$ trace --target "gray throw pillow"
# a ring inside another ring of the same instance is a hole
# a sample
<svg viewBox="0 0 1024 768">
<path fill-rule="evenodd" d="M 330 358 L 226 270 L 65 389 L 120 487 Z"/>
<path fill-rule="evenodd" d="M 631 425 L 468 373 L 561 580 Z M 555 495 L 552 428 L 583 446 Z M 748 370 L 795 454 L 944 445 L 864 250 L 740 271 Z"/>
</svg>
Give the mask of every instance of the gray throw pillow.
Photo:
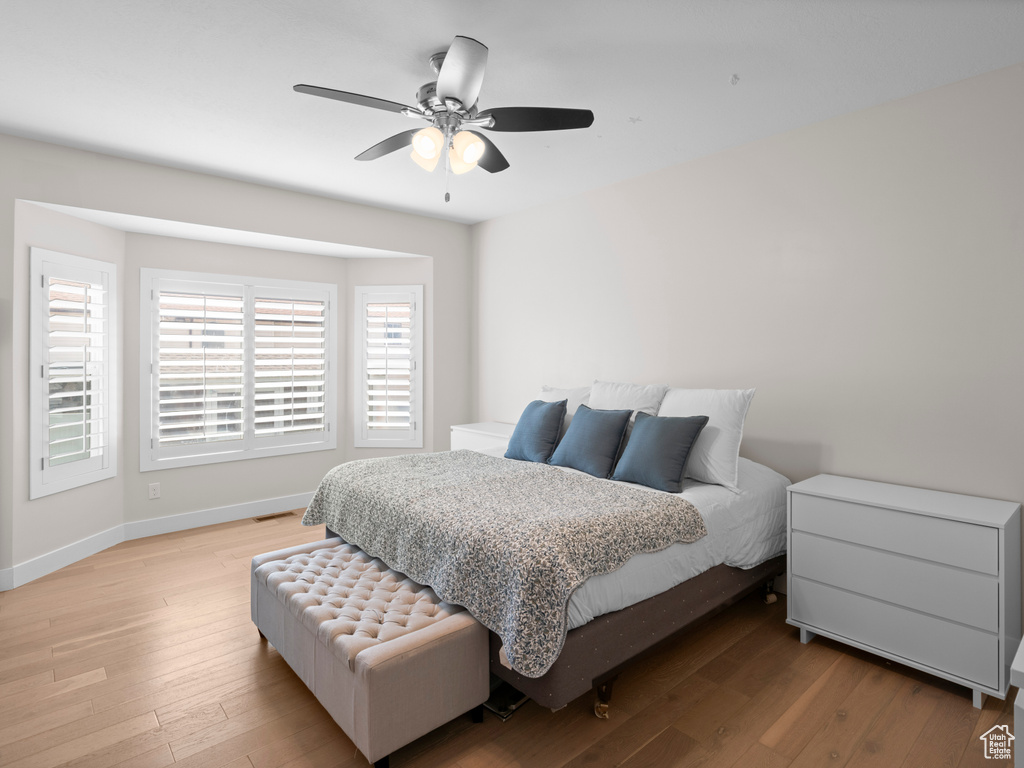
<svg viewBox="0 0 1024 768">
<path fill-rule="evenodd" d="M 691 449 L 708 420 L 708 416 L 668 417 L 656 417 L 640 412 L 636 418 L 629 441 L 615 469 L 612 479 L 635 483 L 671 493 L 679 493 L 682 488 L 682 478 Z"/>
<path fill-rule="evenodd" d="M 610 474 L 632 414 L 632 410 L 604 410 L 592 409 L 585 405 L 580 405 L 566 433 L 549 461 L 553 465 L 573 468 L 601 478 L 607 478 Z"/>
<path fill-rule="evenodd" d="M 536 399 L 527 405 L 515 427 L 505 455 L 506 458 L 544 463 L 550 458 L 558 440 L 566 410 L 567 401 L 545 402 Z"/>
</svg>

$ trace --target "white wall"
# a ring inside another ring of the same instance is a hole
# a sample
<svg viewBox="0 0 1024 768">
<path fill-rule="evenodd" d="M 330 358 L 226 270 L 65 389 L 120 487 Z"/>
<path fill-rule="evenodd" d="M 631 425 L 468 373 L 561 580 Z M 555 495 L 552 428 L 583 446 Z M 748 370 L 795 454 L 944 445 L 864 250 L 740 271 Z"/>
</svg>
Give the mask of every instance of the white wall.
<svg viewBox="0 0 1024 768">
<path fill-rule="evenodd" d="M 140 350 L 139 318 L 140 268 L 169 269 L 270 278 L 288 278 L 337 284 L 340 307 L 335 308 L 339 319 L 335 351 L 339 363 L 345 364 L 347 321 L 347 259 L 300 254 L 140 234 L 128 234 L 126 245 L 126 268 L 124 274 L 124 393 L 125 519 L 140 520 L 297 494 L 313 490 L 326 471 L 347 459 L 346 442 L 340 434 L 337 449 L 152 471 L 140 473 L 139 448 L 140 395 L 139 390 Z M 343 367 L 338 390 L 339 415 L 347 398 Z M 161 498 L 148 500 L 148 484 L 161 483 Z"/>
<path fill-rule="evenodd" d="M 118 274 L 118 300 L 123 297 L 124 288 L 120 280 L 125 268 L 125 236 L 123 232 L 65 215 L 31 204 L 17 201 L 13 242 L 15 251 L 23 256 L 15 262 L 12 283 L 24 290 L 22 333 L 16 334 L 13 342 L 15 358 L 19 361 L 14 387 L 16 407 L 11 421 L 3 420 L 12 427 L 3 431 L 0 440 L 11 443 L 14 472 L 11 485 L 0 484 L 3 494 L 13 496 L 15 509 L 22 513 L 12 516 L 11 546 L 14 562 L 20 562 L 53 549 L 51 543 L 55 538 L 65 544 L 76 541 L 120 525 L 124 517 L 123 478 L 126 460 L 123 449 L 124 421 L 119 402 L 111 405 L 117 409 L 117 437 L 122 447 L 117 456 L 117 476 L 70 490 L 29 501 L 29 425 L 28 400 L 30 384 L 28 330 L 29 249 L 34 246 L 116 264 Z M 124 359 L 120 356 L 115 374 L 119 382 L 123 381 Z"/>
<path fill-rule="evenodd" d="M 741 453 L 799 480 L 822 471 L 1015 500 L 1024 499 L 1024 397 L 1024 309 L 1019 298 L 1024 276 L 1024 67 L 1020 65 L 785 134 L 552 204 L 477 225 L 474 230 L 477 331 L 475 338 L 477 418 L 513 421 L 543 383 L 571 387 L 598 379 L 717 388 L 757 387 Z"/>
<path fill-rule="evenodd" d="M 105 530 L 112 521 L 134 522 L 311 490 L 329 466 L 361 454 L 352 447 L 350 421 L 344 423 L 338 450 L 141 474 L 138 470 L 138 267 L 145 266 L 334 281 L 339 285 L 341 351 L 340 397 L 348 397 L 350 270 L 360 279 L 425 284 L 430 298 L 428 332 L 445 333 L 441 344 L 428 335 L 429 381 L 425 406 L 427 427 L 425 450 L 448 448 L 449 425 L 469 420 L 470 232 L 466 226 L 0 135 L 0 245 L 0 293 L 0 589 L 9 584 L 10 570 Z M 119 263 L 125 322 L 121 468 L 116 479 L 35 501 L 27 500 L 28 248 L 33 244 Z M 16 204 L 19 199 L 423 255 L 423 259 L 343 260 L 118 232 L 35 206 Z M 162 499 L 150 502 L 145 493 L 148 482 L 161 482 Z M 351 419 L 348 403 L 339 401 L 339 414 Z"/>
</svg>

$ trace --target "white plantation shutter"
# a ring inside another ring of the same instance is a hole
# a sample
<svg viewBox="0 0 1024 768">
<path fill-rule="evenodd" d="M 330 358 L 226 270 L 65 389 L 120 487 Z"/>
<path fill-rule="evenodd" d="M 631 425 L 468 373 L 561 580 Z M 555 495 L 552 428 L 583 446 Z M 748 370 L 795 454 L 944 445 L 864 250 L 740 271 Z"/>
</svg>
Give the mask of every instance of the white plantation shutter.
<svg viewBox="0 0 1024 768">
<path fill-rule="evenodd" d="M 156 298 L 158 303 L 157 340 L 157 422 L 156 439 L 161 448 L 231 440 L 240 441 L 244 438 L 244 301 L 240 291 L 234 296 L 222 288 L 209 293 L 181 290 L 160 290 Z"/>
<path fill-rule="evenodd" d="M 116 268 L 113 264 L 32 248 L 31 344 L 30 368 L 39 378 L 30 391 L 31 428 L 30 433 L 30 499 L 113 476 L 116 472 L 116 366 Z"/>
<path fill-rule="evenodd" d="M 327 450 L 337 446 L 331 427 L 335 410 L 333 405 L 334 381 L 330 361 L 335 329 L 330 305 L 337 292 L 334 285 L 277 280 L 273 281 L 144 269 L 142 273 L 142 394 L 152 410 L 140 429 L 142 470 L 310 450 Z"/>
<path fill-rule="evenodd" d="M 366 363 L 366 409 L 365 416 L 369 430 L 407 430 L 411 427 L 412 364 L 411 345 L 412 341 L 411 302 L 369 302 L 366 306 L 366 334 L 364 339 Z"/>
<path fill-rule="evenodd" d="M 110 405 L 106 396 L 108 373 L 106 363 L 107 337 L 107 296 L 102 281 L 78 281 L 48 275 L 46 282 L 48 317 L 45 347 L 46 381 L 48 400 L 47 464 L 51 467 L 76 462 L 102 459 L 107 437 L 107 413 Z"/>
<path fill-rule="evenodd" d="M 422 399 L 422 374 L 419 361 L 422 347 L 422 286 L 364 286 L 356 288 L 356 308 L 359 333 L 360 398 L 357 407 L 355 445 L 362 446 L 422 447 L 421 407 Z"/>
<path fill-rule="evenodd" d="M 327 308 L 325 301 L 264 298 L 257 296 L 255 300 L 255 436 L 277 436 L 298 432 L 322 432 L 326 429 L 325 408 L 327 366 L 325 345 Z"/>
</svg>

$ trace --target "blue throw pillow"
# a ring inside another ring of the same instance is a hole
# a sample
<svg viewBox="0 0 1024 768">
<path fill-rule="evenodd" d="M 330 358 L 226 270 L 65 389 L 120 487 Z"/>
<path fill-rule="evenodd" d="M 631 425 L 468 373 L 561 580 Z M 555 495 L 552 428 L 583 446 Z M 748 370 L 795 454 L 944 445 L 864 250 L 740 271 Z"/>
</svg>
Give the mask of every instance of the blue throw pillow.
<svg viewBox="0 0 1024 768">
<path fill-rule="evenodd" d="M 573 468 L 601 478 L 607 478 L 610 474 L 632 414 L 632 410 L 604 410 L 592 409 L 585 405 L 580 405 L 568 429 L 551 458 L 549 464 Z"/>
<path fill-rule="evenodd" d="M 682 489 L 682 478 L 690 451 L 708 420 L 708 416 L 668 417 L 658 417 L 639 412 L 636 418 L 629 441 L 611 479 L 635 483 L 671 493 L 679 493 Z"/>
<path fill-rule="evenodd" d="M 563 420 L 566 412 L 567 400 L 547 402 L 536 400 L 527 405 L 516 425 L 505 454 L 505 458 L 546 463 L 551 456 L 559 437 Z"/>
</svg>

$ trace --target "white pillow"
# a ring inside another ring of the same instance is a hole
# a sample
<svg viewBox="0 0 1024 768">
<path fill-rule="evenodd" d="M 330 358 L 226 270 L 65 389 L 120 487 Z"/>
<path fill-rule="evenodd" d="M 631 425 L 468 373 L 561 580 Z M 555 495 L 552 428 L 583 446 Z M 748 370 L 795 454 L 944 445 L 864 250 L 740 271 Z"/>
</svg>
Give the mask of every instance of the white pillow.
<svg viewBox="0 0 1024 768">
<path fill-rule="evenodd" d="M 588 404 L 589 397 L 591 392 L 591 387 L 587 386 L 572 388 L 557 388 L 543 385 L 539 394 L 536 399 L 546 402 L 556 402 L 562 400 L 567 400 L 567 408 L 561 432 L 561 437 L 565 434 L 571 421 L 579 406 Z"/>
<path fill-rule="evenodd" d="M 697 439 L 688 456 L 685 475 L 701 482 L 721 485 L 738 492 L 738 461 L 745 417 L 756 389 L 739 390 L 683 389 L 672 388 L 668 391 L 663 400 L 657 415 L 671 417 L 705 415 L 710 419 Z"/>
<path fill-rule="evenodd" d="M 589 407 L 593 409 L 608 410 L 625 410 L 642 411 L 653 416 L 657 416 L 663 399 L 669 389 L 666 385 L 641 385 L 595 381 L 591 390 Z M 635 418 L 635 412 L 631 418 Z"/>
</svg>

